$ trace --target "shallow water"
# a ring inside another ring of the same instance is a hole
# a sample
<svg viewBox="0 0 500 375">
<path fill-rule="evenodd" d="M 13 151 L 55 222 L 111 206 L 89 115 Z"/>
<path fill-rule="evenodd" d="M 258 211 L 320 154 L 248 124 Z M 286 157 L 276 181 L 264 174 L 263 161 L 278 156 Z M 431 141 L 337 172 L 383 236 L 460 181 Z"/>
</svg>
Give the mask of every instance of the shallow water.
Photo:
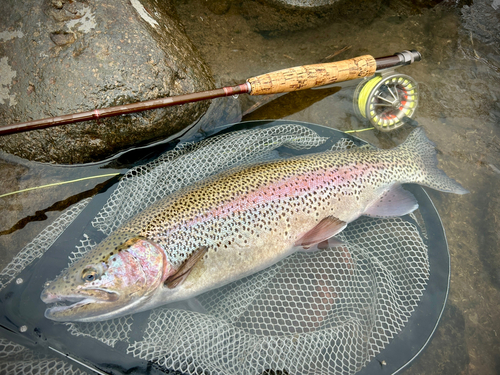
<svg viewBox="0 0 500 375">
<path fill-rule="evenodd" d="M 398 70 L 413 77 L 419 84 L 421 96 L 415 120 L 422 126 L 439 151 L 440 167 L 469 190 L 470 194 L 463 196 L 448 195 L 428 190 L 441 216 L 447 235 L 451 260 L 451 283 L 449 299 L 442 321 L 426 351 L 404 373 L 411 374 L 495 374 L 500 372 L 500 257 L 498 245 L 500 238 L 500 196 L 497 188 L 500 178 L 500 64 L 498 39 L 487 37 L 487 26 L 472 32 L 466 28 L 475 23 L 462 17 L 460 8 L 442 4 L 426 9 L 415 9 L 406 2 L 386 2 L 379 4 L 370 18 L 366 13 L 315 23 L 314 28 L 274 33 L 257 32 L 248 11 L 233 3 L 225 14 L 216 14 L 206 7 L 206 1 L 186 0 L 176 2 L 176 9 L 187 33 L 210 67 L 218 84 L 227 85 L 244 82 L 248 77 L 287 67 L 318 62 L 335 53 L 334 59 L 344 59 L 368 53 L 376 57 L 388 55 L 407 49 L 417 49 L 422 55 L 424 60 Z M 60 209 L 79 199 L 109 177 L 96 179 L 0 198 L 0 230 L 1 266 L 56 217 Z M 280 118 L 310 122 L 345 130 L 359 130 L 367 126 L 356 118 L 351 104 L 356 81 L 334 89 L 315 90 L 284 96 L 246 115 L 244 119 Z M 121 168 L 101 170 L 97 165 L 70 168 L 27 163 L 16 158 L 6 157 L 0 164 L 3 181 L 0 194 L 32 186 L 117 171 Z M 241 96 L 221 100 L 217 110 L 211 112 L 207 121 L 217 124 L 238 121 L 246 110 L 265 99 L 260 97 Z M 358 136 L 377 146 L 387 148 L 402 142 L 412 128 L 406 127 L 388 134 L 371 131 L 360 132 Z M 496 14 L 489 1 L 484 3 L 487 10 Z M 36 215 L 41 221 L 25 220 Z"/>
</svg>

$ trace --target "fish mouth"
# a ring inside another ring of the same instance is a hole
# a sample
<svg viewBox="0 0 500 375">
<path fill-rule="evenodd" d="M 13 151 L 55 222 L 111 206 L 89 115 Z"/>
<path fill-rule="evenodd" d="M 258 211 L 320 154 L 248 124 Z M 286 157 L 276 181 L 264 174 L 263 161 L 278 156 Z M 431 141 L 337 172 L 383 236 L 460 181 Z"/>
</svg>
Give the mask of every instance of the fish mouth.
<svg viewBox="0 0 500 375">
<path fill-rule="evenodd" d="M 58 320 L 57 317 L 63 314 L 65 315 L 73 310 L 77 310 L 87 305 L 94 303 L 102 303 L 102 301 L 97 300 L 90 298 L 83 298 L 76 302 L 72 303 L 68 305 L 60 304 L 66 301 L 61 301 L 57 302 L 54 306 L 47 308 L 45 312 L 45 317 L 54 320 Z"/>
<path fill-rule="evenodd" d="M 119 294 L 117 292 L 108 290 L 103 288 L 88 288 L 84 289 L 80 289 L 78 294 L 71 294 L 65 295 L 51 292 L 46 289 L 42 292 L 41 296 L 41 300 L 45 303 L 68 302 L 78 302 L 84 299 L 92 299 L 98 302 L 114 302 L 119 298 Z"/>
<path fill-rule="evenodd" d="M 46 318 L 57 321 L 66 321 L 70 320 L 77 321 L 83 321 L 93 316 L 102 314 L 102 312 L 108 310 L 107 306 L 116 302 L 119 300 L 119 294 L 115 292 L 100 289 L 96 290 L 92 290 L 92 295 L 84 296 L 86 295 L 74 296 L 76 295 L 65 296 L 49 293 L 44 291 L 41 296 L 42 301 L 48 304 L 54 303 L 54 306 L 47 308 L 44 314 Z"/>
</svg>

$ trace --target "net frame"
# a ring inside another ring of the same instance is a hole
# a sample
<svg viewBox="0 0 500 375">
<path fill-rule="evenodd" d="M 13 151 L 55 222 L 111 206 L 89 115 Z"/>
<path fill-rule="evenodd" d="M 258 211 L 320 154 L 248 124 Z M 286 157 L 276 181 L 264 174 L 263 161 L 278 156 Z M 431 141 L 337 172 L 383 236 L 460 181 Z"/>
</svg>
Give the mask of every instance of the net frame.
<svg viewBox="0 0 500 375">
<path fill-rule="evenodd" d="M 169 363 L 170 367 L 171 368 L 175 368 L 178 370 L 182 371 L 186 371 L 189 373 L 200 373 L 201 370 L 195 366 L 193 367 L 192 363 L 190 364 L 186 362 L 185 363 L 181 363 L 173 361 L 174 362 Z M 105 342 L 103 340 L 103 344 L 113 347 L 116 343 L 120 344 L 121 338 L 123 338 L 123 330 L 118 329 L 117 332 L 117 338 L 115 338 L 111 337 L 111 341 Z M 94 330 L 94 332 L 89 333 L 88 332 L 86 337 L 90 339 L 92 337 L 97 338 L 95 337 L 100 335 L 103 336 L 102 331 L 102 329 L 99 334 L 99 330 Z M 259 124 L 262 126 L 270 126 L 283 125 L 283 123 L 278 122 L 278 124 L 274 123 L 268 124 Z M 286 371 L 287 366 L 283 366 L 279 363 L 277 363 L 275 368 L 273 369 L 280 369 L 280 367 Z M 99 201 L 99 199 L 94 198 L 93 202 L 95 206 L 103 205 L 102 198 L 100 203 L 96 203 L 95 201 Z M 369 353 L 369 358 L 371 359 L 377 354 L 375 354 L 377 351 L 380 356 L 380 350 L 376 351 L 373 351 L 370 355 Z M 352 373 L 353 369 L 349 369 L 349 366 L 347 366 L 348 370 L 347 371 L 349 372 L 341 372 L 344 371 L 342 368 L 340 372 L 337 373 Z M 328 133 L 332 131 L 331 129 L 328 131 L 324 131 L 326 130 L 316 127 L 315 128 L 316 131 L 321 130 L 324 132 Z M 355 140 L 355 142 L 354 143 L 359 145 L 360 141 L 352 137 L 348 137 Z M 154 359 L 151 357 L 149 357 L 145 356 L 148 358 L 143 358 L 150 361 L 152 360 L 154 364 Z M 116 325 L 121 326 L 125 323 L 122 322 L 117 322 Z M 418 231 L 419 226 L 415 221 L 415 229 L 416 227 Z M 294 345 L 293 338 L 293 334 L 292 336 L 292 340 L 290 345 Z M 161 310 L 155 310 L 155 314 L 163 310 L 159 309 Z M 80 332 L 81 336 L 85 336 L 85 333 Z M 261 368 L 262 371 L 266 370 L 265 366 Z M 160 365 L 163 364 L 158 361 L 155 362 Z M 87 246 L 91 246 L 89 241 L 87 245 Z M 207 372 L 210 373 L 220 373 L 218 372 Z M 295 372 L 298 373 L 307 373 L 305 372 Z M 314 373 L 323 373 L 321 372 L 311 372 Z M 425 199 L 425 197 L 421 197 L 420 199 Z M 303 369 L 294 369 L 298 371 Z M 429 241 L 424 238 L 423 239 L 425 241 Z M 275 355 L 279 355 L 279 353 L 275 353 Z M 430 203 L 430 204 L 433 209 L 432 203 Z M 131 350 L 127 349 L 128 353 Z M 78 331 L 73 331 L 73 335 L 74 333 Z M 278 266 L 276 266 L 272 268 L 276 268 Z M 166 362 L 162 363 L 166 365 Z M 85 247 L 84 243 L 82 246 Z M 418 190 L 420 188 L 417 188 L 417 192 Z M 384 344 L 384 345 L 387 344 L 387 342 Z M 258 362 L 258 359 L 255 360 Z M 317 133 L 321 133 L 320 131 Z M 379 345 L 379 346 L 383 346 L 383 345 Z M 71 324 L 69 324 L 70 326 L 71 327 Z M 355 368 L 359 369 L 358 367 Z M 367 366 L 365 369 L 368 368 Z M 307 125 L 310 126 L 310 124 Z M 131 351 L 133 351 L 132 348 Z M 304 124 L 299 124 L 302 125 Z M 425 191 L 424 194 L 425 196 Z M 444 237 L 444 232 L 443 235 Z M 424 237 L 426 236 L 421 236 Z M 444 241 L 445 243 L 445 238 Z M 247 282 L 249 281 L 244 281 Z M 222 373 L 224 372 L 219 372 Z M 231 373 L 233 372 L 228 372 Z M 71 328 L 70 329 L 71 332 Z"/>
</svg>

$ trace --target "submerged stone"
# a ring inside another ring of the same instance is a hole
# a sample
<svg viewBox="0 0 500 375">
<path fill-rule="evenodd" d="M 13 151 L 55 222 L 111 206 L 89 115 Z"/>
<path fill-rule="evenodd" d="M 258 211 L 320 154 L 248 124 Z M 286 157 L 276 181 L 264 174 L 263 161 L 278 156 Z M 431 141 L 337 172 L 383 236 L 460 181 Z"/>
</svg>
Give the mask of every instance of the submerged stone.
<svg viewBox="0 0 500 375">
<path fill-rule="evenodd" d="M 68 1 L 63 0 L 23 1 L 8 0 L 0 2 L 0 123 L 9 124 L 108 107 L 211 89 L 213 85 L 211 74 L 176 19 L 167 2 L 160 3 L 150 0 L 141 0 L 102 2 L 94 0 Z M 100 160 L 133 145 L 167 137 L 178 132 L 198 119 L 208 108 L 208 101 L 91 121 L 0 137 L 0 149 L 27 159 L 45 162 L 78 163 Z"/>
<path fill-rule="evenodd" d="M 364 25 L 373 21 L 379 12 L 383 2 L 382 0 L 358 0 L 354 1 L 338 0 L 266 0 L 261 2 L 249 1 L 243 1 L 239 5 L 240 12 L 254 30 L 267 37 L 271 37 L 285 33 L 308 29 L 345 19 L 349 19 L 353 23 Z"/>
</svg>

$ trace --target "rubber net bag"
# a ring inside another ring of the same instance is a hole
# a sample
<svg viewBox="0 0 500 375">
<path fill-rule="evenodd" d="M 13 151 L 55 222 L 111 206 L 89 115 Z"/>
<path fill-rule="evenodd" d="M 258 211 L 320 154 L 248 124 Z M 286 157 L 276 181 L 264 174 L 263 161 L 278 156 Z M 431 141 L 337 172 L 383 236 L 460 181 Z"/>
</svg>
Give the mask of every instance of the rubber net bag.
<svg viewBox="0 0 500 375">
<path fill-rule="evenodd" d="M 296 253 L 265 270 L 198 297 L 197 302 L 203 312 L 165 306 L 151 311 L 142 332 L 133 332 L 134 315 L 97 323 L 64 323 L 71 335 L 91 337 L 113 347 L 120 342 L 128 355 L 148 361 L 166 373 L 252 375 L 265 373 L 269 370 L 290 374 L 354 374 L 378 354 L 404 326 L 417 305 L 429 278 L 429 266 L 427 250 L 417 225 L 399 218 L 376 219 L 363 217 L 348 225 L 341 235 L 342 245 L 310 253 Z M 289 149 L 306 150 L 322 145 L 328 140 L 306 127 L 295 124 L 286 124 L 265 128 L 245 130 L 215 136 L 196 143 L 181 144 L 152 162 L 132 169 L 126 174 L 91 224 L 106 236 L 126 220 L 154 202 L 184 186 L 230 167 L 279 157 L 276 149 L 283 146 Z M 33 240 L 0 274 L 0 290 L 31 262 L 45 252 L 89 201 L 83 201 L 69 209 L 54 223 Z M 56 367 L 60 374 L 84 373 L 61 361 L 39 356 L 3 339 L 0 343 L 0 373 L 41 374 Z M 67 261 L 72 263 L 97 244 L 95 240 L 85 233 Z M 354 143 L 346 138 L 336 142 L 332 149 L 339 150 L 354 147 Z M 25 362 L 24 367 L 15 367 L 20 358 Z"/>
</svg>

